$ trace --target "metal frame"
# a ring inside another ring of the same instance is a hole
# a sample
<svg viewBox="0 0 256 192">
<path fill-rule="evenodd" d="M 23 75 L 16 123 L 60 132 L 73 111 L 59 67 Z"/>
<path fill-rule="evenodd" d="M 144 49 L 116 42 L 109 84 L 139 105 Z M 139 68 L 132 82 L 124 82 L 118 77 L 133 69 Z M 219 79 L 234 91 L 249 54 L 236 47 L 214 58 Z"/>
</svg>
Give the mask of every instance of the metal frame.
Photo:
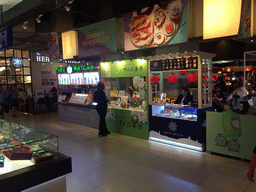
<svg viewBox="0 0 256 192">
<path fill-rule="evenodd" d="M 247 51 L 249 52 L 244 52 L 244 75 L 243 84 L 244 92 L 244 96 L 246 96 L 245 89 L 246 91 L 246 77 L 245 79 L 246 75 L 246 63 L 247 59 L 246 61 L 246 55 L 248 55 L 255 56 L 256 59 L 256 52 L 256 51 Z"/>
<path fill-rule="evenodd" d="M 148 60 L 148 85 L 151 85 L 150 79 L 151 75 L 150 66 L 150 61 L 162 59 L 170 59 L 180 57 L 198 57 L 198 109 L 207 108 L 212 106 L 212 82 L 211 78 L 212 74 L 212 58 L 216 56 L 216 54 L 209 53 L 197 51 L 193 51 L 195 52 L 190 52 L 180 53 L 165 55 L 152 56 L 144 58 Z M 149 104 L 151 104 L 152 100 L 152 86 L 149 86 Z M 203 81 L 203 75 L 204 77 L 209 76 L 208 81 L 205 77 Z M 156 71 L 159 72 L 163 72 L 161 71 Z M 173 70 L 168 70 L 171 71 Z"/>
</svg>

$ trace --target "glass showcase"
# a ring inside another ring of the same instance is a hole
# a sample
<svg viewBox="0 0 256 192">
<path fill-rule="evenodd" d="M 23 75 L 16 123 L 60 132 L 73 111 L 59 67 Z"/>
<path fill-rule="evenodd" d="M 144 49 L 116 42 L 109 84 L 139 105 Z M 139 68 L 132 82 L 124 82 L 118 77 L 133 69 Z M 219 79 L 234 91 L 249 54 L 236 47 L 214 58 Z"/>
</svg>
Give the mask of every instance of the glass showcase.
<svg viewBox="0 0 256 192">
<path fill-rule="evenodd" d="M 162 117 L 167 118 L 179 119 L 193 121 L 197 121 L 197 108 L 192 107 L 187 105 L 182 105 L 182 106 L 174 104 L 172 105 L 152 105 L 152 116 Z"/>
<path fill-rule="evenodd" d="M 52 159 L 56 156 L 57 158 L 59 149 L 58 144 L 58 137 L 47 133 L 38 131 L 34 129 L 21 125 L 15 123 L 0 119 L 0 168 L 0 174 L 8 173 L 8 172 L 39 163 L 44 161 Z"/>
</svg>

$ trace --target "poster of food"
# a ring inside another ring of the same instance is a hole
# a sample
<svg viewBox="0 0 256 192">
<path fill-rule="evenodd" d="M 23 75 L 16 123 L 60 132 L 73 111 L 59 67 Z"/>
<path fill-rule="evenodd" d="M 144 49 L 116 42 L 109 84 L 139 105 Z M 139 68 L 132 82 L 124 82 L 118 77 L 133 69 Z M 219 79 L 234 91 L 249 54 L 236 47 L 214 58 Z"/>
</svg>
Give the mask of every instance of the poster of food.
<svg viewBox="0 0 256 192">
<path fill-rule="evenodd" d="M 251 5 L 251 0 L 242 0 L 241 14 L 240 21 L 239 31 L 238 35 L 238 39 L 240 39 L 247 38 L 251 36 Z"/>
<path fill-rule="evenodd" d="M 170 0 L 159 4 L 145 8 L 140 11 L 136 11 L 129 13 L 124 16 L 124 25 L 125 51 L 147 48 L 152 47 L 158 47 L 158 46 L 174 44 L 178 43 L 187 42 L 188 38 L 188 25 L 187 21 L 188 7 L 188 0 Z"/>
</svg>

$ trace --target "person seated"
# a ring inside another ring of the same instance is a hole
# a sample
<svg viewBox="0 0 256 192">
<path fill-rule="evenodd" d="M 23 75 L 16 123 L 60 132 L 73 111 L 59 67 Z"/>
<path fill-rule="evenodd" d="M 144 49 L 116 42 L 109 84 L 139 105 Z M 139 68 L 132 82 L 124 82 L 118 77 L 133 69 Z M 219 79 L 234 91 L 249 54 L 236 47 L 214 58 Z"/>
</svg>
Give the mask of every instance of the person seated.
<svg viewBox="0 0 256 192">
<path fill-rule="evenodd" d="M 181 93 L 178 97 L 174 103 L 175 104 L 188 105 L 189 103 L 192 104 L 193 102 L 193 97 L 190 93 L 189 89 L 187 87 L 183 87 L 181 90 Z"/>
</svg>

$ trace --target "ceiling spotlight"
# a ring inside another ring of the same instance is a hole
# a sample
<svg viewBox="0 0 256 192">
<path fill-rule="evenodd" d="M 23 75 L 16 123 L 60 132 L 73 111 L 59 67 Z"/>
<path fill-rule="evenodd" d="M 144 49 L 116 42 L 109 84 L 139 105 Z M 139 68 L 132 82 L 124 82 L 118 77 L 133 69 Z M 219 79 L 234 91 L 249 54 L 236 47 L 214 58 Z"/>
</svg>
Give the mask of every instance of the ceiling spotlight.
<svg viewBox="0 0 256 192">
<path fill-rule="evenodd" d="M 68 0 L 68 3 L 71 4 L 75 1 L 73 0 Z"/>
<path fill-rule="evenodd" d="M 36 19 L 37 23 L 41 23 L 41 19 L 40 18 L 44 15 L 39 15 Z"/>
<path fill-rule="evenodd" d="M 68 6 L 64 6 L 64 8 L 65 8 L 67 12 L 69 12 L 71 8 Z"/>
<path fill-rule="evenodd" d="M 27 29 L 27 25 L 28 21 L 27 21 L 25 22 L 24 22 L 23 26 L 22 24 L 23 29 Z"/>
</svg>

